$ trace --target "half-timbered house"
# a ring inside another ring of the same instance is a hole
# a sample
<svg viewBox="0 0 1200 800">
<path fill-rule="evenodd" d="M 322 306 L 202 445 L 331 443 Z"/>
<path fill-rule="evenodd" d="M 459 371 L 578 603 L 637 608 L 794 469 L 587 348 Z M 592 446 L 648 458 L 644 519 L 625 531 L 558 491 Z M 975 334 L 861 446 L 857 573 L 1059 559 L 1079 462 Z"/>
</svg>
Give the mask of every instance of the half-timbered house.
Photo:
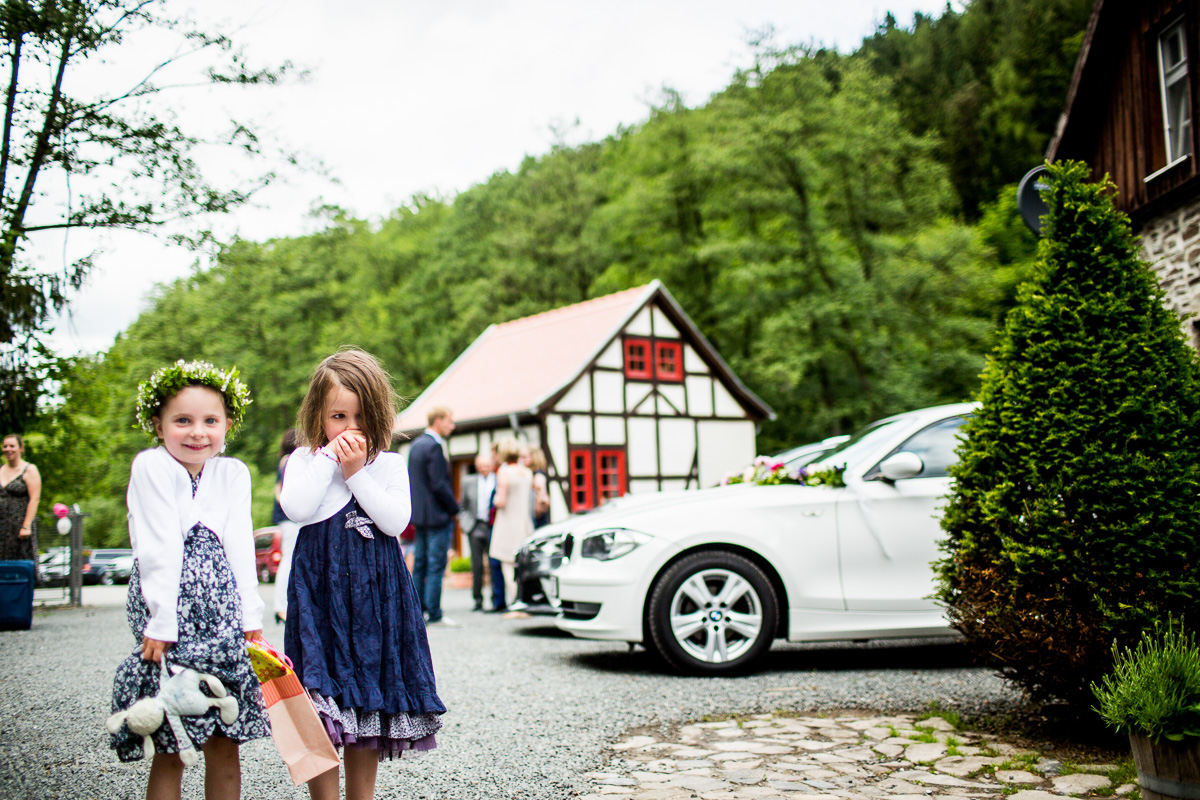
<svg viewBox="0 0 1200 800">
<path fill-rule="evenodd" d="M 706 487 L 718 484 L 727 471 L 741 468 L 754 458 L 757 424 L 775 415 L 734 373 L 662 284 L 657 282 L 489 327 L 396 419 L 396 433 L 409 436 L 422 432 L 430 409 L 441 405 L 452 410 L 457 427 L 448 443 L 456 486 L 479 452 L 488 451 L 493 441 L 513 437 L 541 447 L 547 456 L 552 519 L 591 508 L 623 494 Z"/>
<path fill-rule="evenodd" d="M 1118 205 L 1129 214 L 1143 242 L 1144 256 L 1152 263 L 1166 291 L 1169 305 L 1185 317 L 1185 325 L 1195 345 L 1200 346 L 1200 175 L 1197 165 L 1197 135 L 1191 119 L 1196 100 L 1200 60 L 1200 0 L 1096 0 L 1071 82 L 1065 107 L 1047 154 L 1048 160 L 1079 159 L 1090 164 L 1096 179 L 1108 174 L 1119 189 Z"/>
</svg>

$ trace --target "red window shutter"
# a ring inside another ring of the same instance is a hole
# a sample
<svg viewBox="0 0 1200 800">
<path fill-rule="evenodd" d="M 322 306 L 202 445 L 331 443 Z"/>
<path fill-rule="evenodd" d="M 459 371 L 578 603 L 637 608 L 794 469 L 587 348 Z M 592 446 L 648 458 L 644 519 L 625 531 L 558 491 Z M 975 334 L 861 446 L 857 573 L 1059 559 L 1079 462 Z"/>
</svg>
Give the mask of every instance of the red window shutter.
<svg viewBox="0 0 1200 800">
<path fill-rule="evenodd" d="M 651 353 L 650 340 L 643 338 L 628 338 L 624 340 L 625 372 L 625 378 L 639 380 L 651 380 L 653 373 L 653 365 L 651 359 Z"/>
<path fill-rule="evenodd" d="M 682 382 L 683 378 L 682 349 L 681 342 L 675 341 L 655 341 L 655 374 L 657 379 L 661 381 Z"/>
<path fill-rule="evenodd" d="M 592 453 L 589 449 L 578 449 L 570 451 L 570 495 L 571 509 L 573 513 L 593 508 Z"/>
<path fill-rule="evenodd" d="M 626 455 L 625 450 L 596 450 L 596 467 L 598 494 L 597 501 L 602 502 L 626 494 L 627 486 Z"/>
</svg>

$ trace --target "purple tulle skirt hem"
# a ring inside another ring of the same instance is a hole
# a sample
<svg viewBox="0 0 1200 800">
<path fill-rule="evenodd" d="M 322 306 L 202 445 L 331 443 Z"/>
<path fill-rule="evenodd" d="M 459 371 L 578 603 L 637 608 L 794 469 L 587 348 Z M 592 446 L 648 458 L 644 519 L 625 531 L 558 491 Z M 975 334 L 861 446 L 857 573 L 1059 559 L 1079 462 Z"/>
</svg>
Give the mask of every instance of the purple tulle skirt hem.
<svg viewBox="0 0 1200 800">
<path fill-rule="evenodd" d="M 378 750 L 380 761 L 401 758 L 405 752 L 413 753 L 427 752 L 436 748 L 436 735 L 432 734 L 416 739 L 398 739 L 381 736 L 358 737 L 354 734 L 343 731 L 341 723 L 322 714 L 320 718 L 335 748 L 350 747 Z"/>
<path fill-rule="evenodd" d="M 378 751 L 380 760 L 400 758 L 405 753 L 427 752 L 437 746 L 435 734 L 441 727 L 440 715 L 435 713 L 412 715 L 405 713 L 362 712 L 354 708 L 344 708 L 333 699 L 311 689 L 309 693 L 327 734 L 335 747 L 353 747 Z"/>
</svg>

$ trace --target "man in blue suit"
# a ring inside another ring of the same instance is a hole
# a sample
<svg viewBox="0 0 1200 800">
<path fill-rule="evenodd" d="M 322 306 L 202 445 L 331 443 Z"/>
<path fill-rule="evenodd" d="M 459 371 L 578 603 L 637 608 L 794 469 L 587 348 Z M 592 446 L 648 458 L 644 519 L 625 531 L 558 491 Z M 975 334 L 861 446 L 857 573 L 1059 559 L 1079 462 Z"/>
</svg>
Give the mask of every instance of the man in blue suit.
<svg viewBox="0 0 1200 800">
<path fill-rule="evenodd" d="M 412 442 L 408 456 L 408 467 L 412 505 L 412 521 L 415 527 L 413 579 L 429 625 L 457 626 L 456 622 L 444 616 L 441 607 L 442 583 L 458 507 L 450 476 L 447 441 L 455 427 L 451 410 L 444 407 L 434 407 L 427 413 L 428 428 Z"/>
</svg>

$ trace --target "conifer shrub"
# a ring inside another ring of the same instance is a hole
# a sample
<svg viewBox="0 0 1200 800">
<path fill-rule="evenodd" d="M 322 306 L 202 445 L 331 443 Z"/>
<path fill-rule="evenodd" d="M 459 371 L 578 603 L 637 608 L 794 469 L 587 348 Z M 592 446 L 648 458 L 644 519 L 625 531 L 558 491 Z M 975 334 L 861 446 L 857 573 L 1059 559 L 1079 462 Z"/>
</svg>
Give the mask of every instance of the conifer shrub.
<svg viewBox="0 0 1200 800">
<path fill-rule="evenodd" d="M 941 522 L 947 533 L 938 569 L 939 593 L 952 625 L 964 634 L 970 647 L 1037 701 L 1061 700 L 1087 708 L 1091 685 L 1111 668 L 1113 647 L 1134 646 L 1143 631 L 1172 612 L 1200 620 L 1200 372 L 1195 354 L 1185 343 L 1177 316 L 1163 306 L 1163 292 L 1140 254 L 1127 217 L 1114 208 L 1112 182 L 1089 183 L 1086 165 L 1068 162 L 1050 166 L 1051 187 L 1043 193 L 1049 206 L 1033 276 L 1023 289 L 984 371 L 979 410 L 966 425 L 953 475 L 957 482 Z"/>
</svg>

